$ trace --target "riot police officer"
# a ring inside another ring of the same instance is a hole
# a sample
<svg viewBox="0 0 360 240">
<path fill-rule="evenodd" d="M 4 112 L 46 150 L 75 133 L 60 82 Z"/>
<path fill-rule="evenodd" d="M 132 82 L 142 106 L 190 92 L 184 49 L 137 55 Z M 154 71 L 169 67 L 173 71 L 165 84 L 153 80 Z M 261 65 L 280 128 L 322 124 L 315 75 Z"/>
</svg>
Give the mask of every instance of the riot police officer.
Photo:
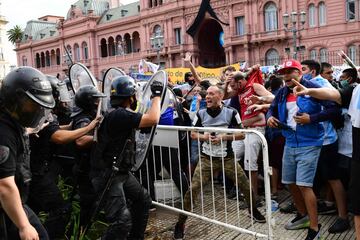
<svg viewBox="0 0 360 240">
<path fill-rule="evenodd" d="M 135 140 L 135 129 L 140 128 L 152 127 L 158 123 L 160 116 L 160 96 L 164 86 L 159 82 L 154 82 L 151 86 L 152 95 L 153 95 L 151 106 L 147 113 L 143 114 L 134 112 L 137 106 L 136 93 L 136 86 L 134 80 L 128 76 L 119 76 L 113 80 L 111 88 L 110 104 L 115 109 L 106 115 L 99 129 L 99 137 L 98 142 L 91 158 L 93 182 L 95 189 L 98 193 L 103 193 L 105 186 L 105 180 L 109 177 L 114 159 L 118 161 L 119 170 L 111 182 L 110 188 L 105 196 L 104 208 L 106 219 L 110 225 L 104 234 L 102 239 L 110 240 L 137 239 L 143 239 L 147 223 L 151 199 L 149 195 L 133 175 L 130 171 L 134 162 Z"/>
<path fill-rule="evenodd" d="M 30 208 L 25 204 L 28 196 L 28 189 L 31 178 L 30 165 L 30 155 L 28 137 L 25 131 L 24 127 L 35 127 L 39 124 L 40 120 L 45 118 L 46 112 L 53 108 L 55 104 L 52 94 L 52 90 L 49 82 L 41 72 L 31 67 L 19 67 L 10 72 L 4 79 L 0 92 L 1 99 L 0 118 L 0 199 L 1 205 L 6 214 L 6 232 L 1 232 L 2 235 L 6 234 L 5 239 L 23 239 L 48 239 L 47 232 L 41 224 L 38 218 Z"/>
<path fill-rule="evenodd" d="M 51 238 L 60 237 L 64 237 L 65 228 L 68 223 L 70 215 L 71 205 L 64 200 L 60 191 L 57 185 L 58 175 L 57 165 L 52 158 L 56 145 L 65 144 L 73 141 L 89 132 L 97 125 L 98 121 L 94 120 L 88 125 L 82 128 L 75 130 L 67 130 L 60 126 L 57 120 L 57 115 L 53 112 L 59 112 L 70 99 L 66 85 L 62 84 L 59 80 L 51 76 L 47 76 L 53 90 L 53 95 L 56 103 L 52 113 L 49 114 L 47 119 L 48 124 L 37 133 L 30 135 L 30 146 L 31 152 L 30 159 L 31 163 L 32 181 L 30 187 L 30 191 L 28 205 L 37 213 L 44 211 L 49 214 L 44 224 Z"/>
<path fill-rule="evenodd" d="M 94 132 L 92 131 L 75 140 L 75 158 L 76 164 L 75 169 L 76 181 L 79 188 L 80 202 L 80 225 L 85 225 L 88 221 L 90 212 L 96 197 L 89 177 L 90 167 L 90 157 L 92 144 L 94 143 L 93 138 Z M 98 91 L 94 86 L 86 85 L 79 88 L 75 95 L 75 102 L 76 108 L 72 116 L 73 121 L 72 126 L 73 130 L 88 126 L 96 117 L 98 105 L 101 97 L 102 98 L 106 96 Z"/>
</svg>

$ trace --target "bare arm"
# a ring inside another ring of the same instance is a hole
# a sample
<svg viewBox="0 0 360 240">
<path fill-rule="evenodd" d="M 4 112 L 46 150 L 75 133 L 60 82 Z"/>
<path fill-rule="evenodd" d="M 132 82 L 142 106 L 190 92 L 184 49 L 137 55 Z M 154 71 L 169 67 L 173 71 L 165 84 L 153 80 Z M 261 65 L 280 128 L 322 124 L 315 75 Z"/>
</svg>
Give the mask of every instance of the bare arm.
<svg viewBox="0 0 360 240">
<path fill-rule="evenodd" d="M 258 96 L 260 96 L 264 98 L 264 100 L 271 100 L 269 101 L 265 101 L 263 102 L 271 103 L 273 101 L 274 97 L 275 96 L 262 85 L 257 83 L 254 83 L 253 86 L 254 90 Z"/>
<path fill-rule="evenodd" d="M 38 235 L 35 229 L 31 225 L 26 215 L 22 205 L 20 195 L 13 176 L 0 179 L 0 201 L 2 206 L 6 213 L 19 230 L 20 238 L 23 239 L 39 239 Z"/>
<path fill-rule="evenodd" d="M 185 63 L 188 63 L 190 70 L 193 76 L 194 76 L 195 84 L 199 84 L 202 80 L 200 76 L 198 74 L 194 65 L 192 64 L 191 59 L 192 56 L 191 53 L 187 52 L 185 58 L 183 59 Z"/>
<path fill-rule="evenodd" d="M 341 96 L 338 90 L 334 89 L 324 88 L 310 88 L 307 95 L 309 95 L 315 98 L 322 100 L 329 100 L 334 101 L 341 105 L 342 102 L 341 97 Z"/>
<path fill-rule="evenodd" d="M 90 124 L 84 127 L 74 130 L 65 130 L 61 129 L 57 131 L 51 135 L 51 141 L 56 144 L 66 144 L 71 142 L 83 136 L 89 132 L 96 127 L 99 122 L 101 118 L 102 117 L 97 117 L 97 118 L 93 120 Z M 69 125 L 65 125 L 63 126 L 67 126 Z"/>
<path fill-rule="evenodd" d="M 322 100 L 329 100 L 334 101 L 341 105 L 342 101 L 341 96 L 338 90 L 329 88 L 307 88 L 298 82 L 294 80 L 291 81 L 296 85 L 293 90 L 293 91 L 297 96 L 308 95 L 315 98 Z"/>
<path fill-rule="evenodd" d="M 160 116 L 160 110 L 161 112 L 160 105 L 160 97 L 154 97 L 152 101 L 151 108 L 149 109 L 147 113 L 143 114 L 139 126 L 139 128 L 150 127 L 155 125 L 159 122 Z"/>
</svg>

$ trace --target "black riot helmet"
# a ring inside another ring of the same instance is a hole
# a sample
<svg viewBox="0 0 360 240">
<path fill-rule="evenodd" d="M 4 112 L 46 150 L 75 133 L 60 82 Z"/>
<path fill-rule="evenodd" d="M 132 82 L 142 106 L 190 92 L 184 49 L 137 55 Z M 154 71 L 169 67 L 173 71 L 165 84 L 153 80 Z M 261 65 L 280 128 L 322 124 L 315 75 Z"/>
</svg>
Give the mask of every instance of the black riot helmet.
<svg viewBox="0 0 360 240">
<path fill-rule="evenodd" d="M 45 75 L 36 69 L 31 67 L 17 67 L 7 75 L 3 81 L 0 92 L 2 106 L 24 127 L 36 127 L 42 119 L 46 118 L 46 116 L 55 105 L 54 99 L 52 95 L 52 89 L 50 84 Z"/>
<path fill-rule="evenodd" d="M 112 81 L 111 92 L 111 97 L 123 97 L 121 98 L 129 97 L 135 95 L 136 91 L 136 87 L 135 80 L 129 76 L 118 76 Z"/>
<path fill-rule="evenodd" d="M 136 104 L 137 104 L 135 95 L 136 93 L 137 87 L 134 79 L 128 76 L 119 76 L 115 78 L 114 78 L 112 82 L 111 88 L 110 99 L 110 103 L 112 107 L 117 107 L 123 105 L 124 100 L 133 97 L 133 99 L 131 103 L 132 104 L 131 109 L 136 108 Z"/>
<path fill-rule="evenodd" d="M 60 81 L 57 77 L 50 75 L 48 75 L 46 76 L 50 83 L 52 88 L 52 93 L 54 98 L 56 102 L 61 102 L 65 103 L 67 102 L 71 102 L 71 98 L 66 84 L 64 81 Z"/>
<path fill-rule="evenodd" d="M 96 99 L 105 97 L 107 96 L 97 90 L 97 88 L 91 85 L 84 85 L 86 86 L 81 86 L 78 90 L 75 95 L 75 102 L 76 106 L 87 112 L 91 112 L 94 110 L 96 110 L 97 106 Z"/>
</svg>

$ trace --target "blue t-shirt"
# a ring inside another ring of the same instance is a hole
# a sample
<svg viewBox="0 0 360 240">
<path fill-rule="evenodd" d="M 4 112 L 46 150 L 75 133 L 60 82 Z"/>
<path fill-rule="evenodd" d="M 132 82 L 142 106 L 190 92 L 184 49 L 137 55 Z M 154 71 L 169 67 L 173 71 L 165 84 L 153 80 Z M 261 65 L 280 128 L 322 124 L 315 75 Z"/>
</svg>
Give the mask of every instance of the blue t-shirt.
<svg viewBox="0 0 360 240">
<path fill-rule="evenodd" d="M 323 145 L 328 145 L 334 143 L 338 138 L 337 133 L 331 122 L 332 121 L 324 121 L 326 122 L 322 122 L 322 123 L 324 127 L 325 133 Z M 319 75 L 312 79 L 310 81 L 315 83 L 319 85 L 323 88 L 335 88 L 327 80 L 323 78 Z"/>
<path fill-rule="evenodd" d="M 160 125 L 168 125 L 173 126 L 174 124 L 174 119 L 173 115 L 174 113 L 174 109 L 172 107 L 168 107 L 163 114 L 161 114 L 159 122 Z"/>
</svg>

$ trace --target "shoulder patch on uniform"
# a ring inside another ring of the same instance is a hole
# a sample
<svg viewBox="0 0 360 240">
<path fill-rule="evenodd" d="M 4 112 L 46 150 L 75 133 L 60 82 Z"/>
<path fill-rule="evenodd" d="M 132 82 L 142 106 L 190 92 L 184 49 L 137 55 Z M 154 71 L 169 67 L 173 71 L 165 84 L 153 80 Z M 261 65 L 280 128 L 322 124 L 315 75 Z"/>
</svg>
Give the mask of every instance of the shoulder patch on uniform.
<svg viewBox="0 0 360 240">
<path fill-rule="evenodd" d="M 4 163 L 9 157 L 10 152 L 8 147 L 6 146 L 0 145 L 0 164 Z"/>
</svg>

